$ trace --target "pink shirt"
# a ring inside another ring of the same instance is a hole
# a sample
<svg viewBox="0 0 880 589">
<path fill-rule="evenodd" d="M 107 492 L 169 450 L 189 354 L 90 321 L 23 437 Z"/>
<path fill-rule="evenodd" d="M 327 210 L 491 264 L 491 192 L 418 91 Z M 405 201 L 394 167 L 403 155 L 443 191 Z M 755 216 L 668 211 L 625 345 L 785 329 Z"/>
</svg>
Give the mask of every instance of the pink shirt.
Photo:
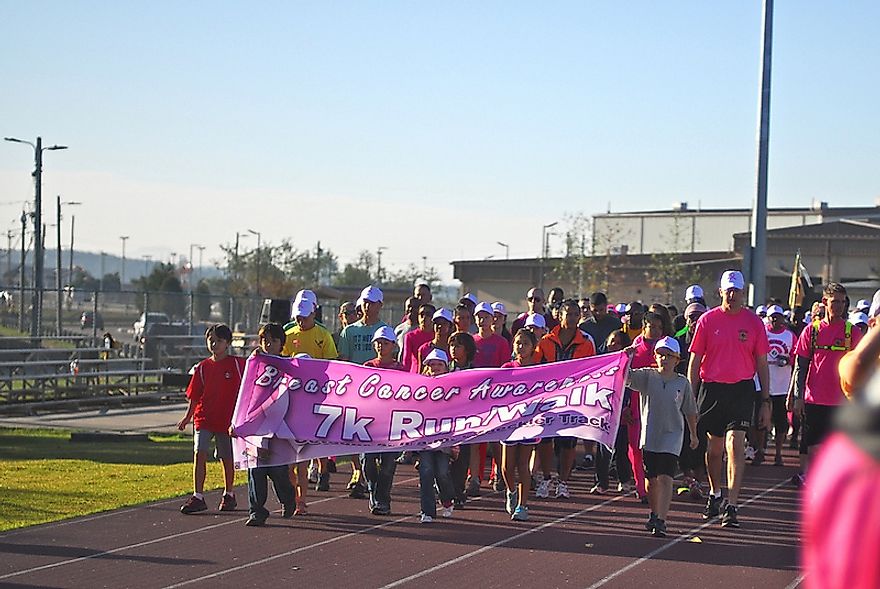
<svg viewBox="0 0 880 589">
<path fill-rule="evenodd" d="M 847 351 L 827 350 L 821 349 L 811 350 L 811 336 L 814 326 L 810 324 L 803 329 L 796 345 L 795 352 L 798 357 L 805 358 L 812 356 L 806 380 L 805 401 L 810 404 L 830 406 L 842 405 L 846 398 L 841 388 L 838 366 L 840 360 Z M 836 346 L 843 347 L 845 343 L 845 320 L 841 319 L 830 324 L 824 320 L 820 322 L 817 337 L 817 346 Z M 861 338 L 861 331 L 856 327 L 851 327 L 851 349 L 855 347 Z"/>
<path fill-rule="evenodd" d="M 439 347 L 433 344 L 433 338 L 420 346 L 410 367 L 409 371 L 412 373 L 421 373 L 421 366 L 423 359 L 434 349 Z M 441 347 L 444 351 L 448 351 L 442 348 Z"/>
<path fill-rule="evenodd" d="M 636 351 L 631 364 L 631 368 L 635 369 L 649 367 L 656 367 L 656 362 L 654 356 L 654 349 L 658 339 L 647 339 L 642 335 L 638 335 L 632 342 L 636 349 Z"/>
<path fill-rule="evenodd" d="M 433 331 L 425 331 L 421 329 L 416 329 L 409 332 L 404 335 L 403 344 L 400 361 L 406 370 L 412 372 L 419 372 L 420 368 L 417 354 L 420 347 L 433 339 Z"/>
<path fill-rule="evenodd" d="M 484 339 L 478 334 L 474 336 L 476 347 L 476 353 L 473 364 L 473 368 L 499 367 L 510 360 L 512 351 L 510 343 L 503 337 L 494 333 Z"/>
<path fill-rule="evenodd" d="M 700 371 L 700 377 L 702 381 L 731 384 L 754 378 L 756 371 L 756 357 L 768 353 L 769 347 L 765 326 L 761 320 L 754 312 L 745 308 L 734 314 L 725 313 L 721 307 L 717 307 L 705 313 L 698 321 L 690 349 L 691 354 L 699 354 L 703 356 Z"/>
</svg>

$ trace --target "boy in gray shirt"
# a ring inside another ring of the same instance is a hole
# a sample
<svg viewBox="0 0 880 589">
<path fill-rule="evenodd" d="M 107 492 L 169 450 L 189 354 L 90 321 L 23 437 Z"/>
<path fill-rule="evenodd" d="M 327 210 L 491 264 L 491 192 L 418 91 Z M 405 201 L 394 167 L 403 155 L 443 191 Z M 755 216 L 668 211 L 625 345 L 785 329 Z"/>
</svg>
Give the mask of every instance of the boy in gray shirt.
<svg viewBox="0 0 880 589">
<path fill-rule="evenodd" d="M 664 538 L 667 534 L 666 519 L 672 496 L 672 481 L 683 441 L 685 418 L 689 429 L 691 449 L 698 445 L 696 402 L 687 378 L 674 371 L 681 358 L 680 346 L 673 337 L 664 337 L 657 342 L 654 352 L 657 367 L 630 370 L 627 380 L 627 386 L 640 392 L 640 408 L 641 422 L 640 445 L 642 450 L 648 497 L 651 513 L 645 528 L 655 536 Z M 635 348 L 627 348 L 628 353 L 634 354 Z"/>
</svg>

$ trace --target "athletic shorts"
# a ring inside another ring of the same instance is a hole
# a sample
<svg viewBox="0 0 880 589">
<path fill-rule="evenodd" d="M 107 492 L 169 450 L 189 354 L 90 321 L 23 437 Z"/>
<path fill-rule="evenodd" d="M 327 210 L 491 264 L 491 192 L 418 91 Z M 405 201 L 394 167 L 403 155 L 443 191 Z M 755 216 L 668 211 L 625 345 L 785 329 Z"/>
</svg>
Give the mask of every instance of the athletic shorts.
<svg viewBox="0 0 880 589">
<path fill-rule="evenodd" d="M 227 433 L 215 432 L 204 430 L 195 430 L 194 439 L 194 452 L 203 452 L 207 454 L 210 449 L 213 438 L 215 448 L 214 457 L 217 459 L 232 459 L 233 453 L 231 437 Z"/>
<path fill-rule="evenodd" d="M 783 437 L 787 435 L 789 425 L 787 409 L 786 408 L 786 395 L 779 395 L 777 396 L 771 396 L 771 401 L 772 405 L 771 412 L 771 421 L 777 433 L 781 433 Z"/>
<path fill-rule="evenodd" d="M 703 382 L 700 388 L 698 403 L 700 414 L 699 422 L 702 429 L 712 436 L 721 437 L 728 431 L 748 431 L 751 426 L 754 411 L 755 389 L 754 379 L 747 379 L 733 384 L 723 383 Z"/>
<path fill-rule="evenodd" d="M 578 438 L 574 437 L 560 436 L 562 437 L 545 438 L 541 438 L 539 444 L 548 444 L 553 443 L 555 452 L 557 453 L 563 449 L 571 449 L 577 447 Z"/>
<path fill-rule="evenodd" d="M 659 453 L 642 449 L 642 455 L 643 463 L 646 479 L 652 479 L 661 475 L 665 475 L 670 477 L 674 477 L 679 457 L 671 453 Z"/>
<path fill-rule="evenodd" d="M 801 447 L 805 450 L 810 447 L 820 444 L 831 432 L 834 415 L 838 407 L 804 403 L 804 415 L 802 432 Z"/>
</svg>

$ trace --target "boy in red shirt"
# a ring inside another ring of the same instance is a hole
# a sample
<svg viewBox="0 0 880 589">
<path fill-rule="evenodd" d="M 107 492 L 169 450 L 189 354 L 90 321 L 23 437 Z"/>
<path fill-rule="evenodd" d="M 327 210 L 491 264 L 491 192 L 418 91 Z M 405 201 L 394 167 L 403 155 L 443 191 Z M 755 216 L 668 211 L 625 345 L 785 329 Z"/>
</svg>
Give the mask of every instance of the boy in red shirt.
<svg viewBox="0 0 880 589">
<path fill-rule="evenodd" d="M 230 356 L 228 352 L 232 337 L 231 328 L 222 324 L 214 324 L 206 330 L 205 338 L 210 357 L 203 360 L 196 365 L 186 393 L 189 404 L 186 414 L 177 426 L 182 432 L 192 420 L 194 424 L 194 493 L 181 508 L 181 513 L 190 514 L 208 510 L 203 496 L 206 473 L 207 454 L 212 438 L 215 443 L 215 457 L 221 460 L 224 476 L 224 492 L 219 507 L 219 511 L 233 511 L 237 505 L 233 490 L 234 470 L 231 438 L 228 434 L 244 368 L 244 358 Z"/>
</svg>

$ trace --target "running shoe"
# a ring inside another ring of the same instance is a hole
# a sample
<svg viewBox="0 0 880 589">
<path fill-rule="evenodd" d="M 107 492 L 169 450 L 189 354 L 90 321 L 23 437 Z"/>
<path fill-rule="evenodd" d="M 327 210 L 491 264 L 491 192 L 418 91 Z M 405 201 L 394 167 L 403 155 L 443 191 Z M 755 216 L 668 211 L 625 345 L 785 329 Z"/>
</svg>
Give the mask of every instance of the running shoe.
<svg viewBox="0 0 880 589">
<path fill-rule="evenodd" d="M 763 450 L 757 450 L 754 457 L 752 461 L 752 465 L 757 466 L 761 465 L 764 461 L 765 457 Z"/>
<path fill-rule="evenodd" d="M 589 493 L 592 494 L 602 495 L 607 494 L 608 490 L 607 488 L 600 485 L 601 484 L 596 484 L 590 489 Z"/>
<path fill-rule="evenodd" d="M 447 505 L 443 505 L 440 513 L 441 517 L 446 518 L 450 518 L 453 516 L 454 508 L 453 504 L 451 502 Z"/>
<path fill-rule="evenodd" d="M 430 516 L 425 514 L 422 514 L 420 518 L 420 523 L 424 524 L 433 522 L 433 517 Z"/>
<path fill-rule="evenodd" d="M 327 473 L 322 473 L 319 475 L 318 482 L 316 486 L 316 491 L 330 491 L 329 479 L 330 481 L 330 472 Z"/>
<path fill-rule="evenodd" d="M 645 526 L 646 531 L 653 532 L 655 526 L 658 520 L 657 515 L 653 512 L 651 512 Z"/>
<path fill-rule="evenodd" d="M 651 532 L 654 537 L 660 537 L 662 538 L 667 536 L 667 528 L 665 520 L 657 518 L 651 531 Z"/>
<path fill-rule="evenodd" d="M 386 516 L 391 514 L 391 510 L 389 506 L 383 505 L 377 505 L 371 509 L 371 514 L 381 516 Z"/>
<path fill-rule="evenodd" d="M 289 519 L 293 516 L 295 512 L 296 506 L 295 504 L 284 504 L 282 506 L 281 517 L 284 519 Z"/>
<path fill-rule="evenodd" d="M 706 506 L 702 514 L 703 519 L 711 519 L 717 517 L 721 512 L 721 508 L 720 510 L 722 500 L 721 497 L 717 498 L 710 494 L 707 500 Z"/>
<path fill-rule="evenodd" d="M 496 477 L 492 483 L 492 487 L 495 492 L 501 492 L 506 490 L 506 485 L 503 479 L 504 478 Z"/>
<path fill-rule="evenodd" d="M 296 505 L 296 509 L 295 509 L 293 514 L 296 516 L 301 516 L 308 515 L 308 507 L 305 501 L 297 501 Z"/>
<path fill-rule="evenodd" d="M 692 480 L 688 486 L 690 498 L 697 501 L 704 499 L 704 495 L 701 484 L 696 480 Z"/>
<path fill-rule="evenodd" d="M 188 498 L 188 499 L 180 509 L 181 513 L 186 514 L 191 514 L 207 510 L 208 508 L 204 499 L 198 498 L 193 495 Z"/>
<path fill-rule="evenodd" d="M 237 502 L 235 496 L 230 494 L 224 493 L 221 499 L 218 509 L 221 511 L 234 511 L 237 506 Z"/>
<path fill-rule="evenodd" d="M 626 495 L 633 493 L 637 490 L 632 480 L 627 482 L 619 482 L 617 487 L 617 491 Z"/>
<path fill-rule="evenodd" d="M 309 483 L 314 484 L 318 483 L 318 470 L 316 465 L 314 461 L 311 461 L 308 467 L 308 479 Z"/>
<path fill-rule="evenodd" d="M 480 484 L 478 479 L 472 477 L 467 484 L 466 493 L 467 497 L 481 497 Z"/>
<path fill-rule="evenodd" d="M 721 526 L 724 527 L 739 528 L 740 524 L 737 517 L 737 507 L 733 505 L 728 504 L 725 509 L 722 518 L 721 522 Z"/>
<path fill-rule="evenodd" d="M 350 498 L 358 499 L 362 499 L 366 498 L 367 489 L 365 485 L 359 481 L 350 488 L 349 495 Z"/>
<path fill-rule="evenodd" d="M 549 498 L 550 493 L 551 479 L 542 479 L 536 487 L 535 494 L 537 498 Z"/>
<path fill-rule="evenodd" d="M 745 459 L 748 460 L 752 460 L 756 457 L 756 452 L 755 448 L 749 445 L 750 446 L 746 446 L 744 454 L 745 454 Z"/>
<path fill-rule="evenodd" d="M 556 487 L 555 498 L 569 498 L 570 495 L 567 483 L 564 481 L 559 481 Z"/>
<path fill-rule="evenodd" d="M 801 488 L 805 486 L 805 475 L 802 473 L 798 473 L 793 475 L 791 479 L 792 484 L 796 487 Z"/>
<path fill-rule="evenodd" d="M 528 521 L 528 507 L 524 506 L 517 506 L 512 515 L 511 518 L 514 521 Z"/>
<path fill-rule="evenodd" d="M 257 527 L 264 526 L 267 519 L 256 514 L 250 514 L 245 524 L 246 526 L 251 527 Z"/>
<path fill-rule="evenodd" d="M 506 512 L 511 515 L 512 515 L 518 503 L 518 491 L 506 491 Z"/>
</svg>

